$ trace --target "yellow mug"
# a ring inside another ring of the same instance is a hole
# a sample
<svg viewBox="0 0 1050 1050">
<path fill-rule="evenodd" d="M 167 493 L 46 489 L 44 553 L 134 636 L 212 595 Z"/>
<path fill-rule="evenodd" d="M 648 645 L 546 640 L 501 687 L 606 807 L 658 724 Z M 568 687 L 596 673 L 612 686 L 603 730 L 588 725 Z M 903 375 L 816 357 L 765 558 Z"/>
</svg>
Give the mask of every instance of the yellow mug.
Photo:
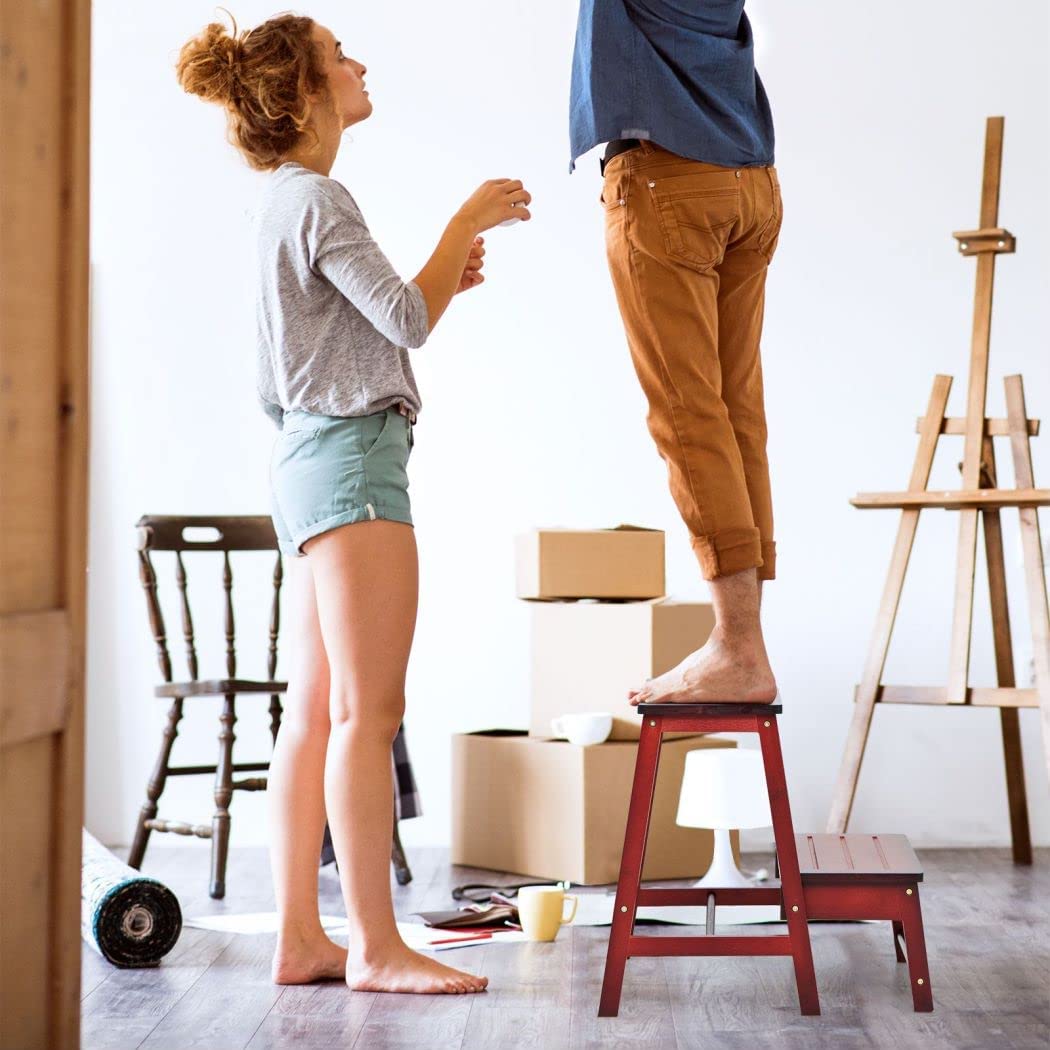
<svg viewBox="0 0 1050 1050">
<path fill-rule="evenodd" d="M 543 886 L 523 887 L 518 891 L 517 900 L 520 924 L 527 939 L 533 941 L 554 941 L 561 926 L 572 922 L 577 910 L 578 898 L 574 895 L 565 893 L 560 886 Z M 565 913 L 565 902 L 572 902 L 572 910 L 566 917 Z"/>
</svg>

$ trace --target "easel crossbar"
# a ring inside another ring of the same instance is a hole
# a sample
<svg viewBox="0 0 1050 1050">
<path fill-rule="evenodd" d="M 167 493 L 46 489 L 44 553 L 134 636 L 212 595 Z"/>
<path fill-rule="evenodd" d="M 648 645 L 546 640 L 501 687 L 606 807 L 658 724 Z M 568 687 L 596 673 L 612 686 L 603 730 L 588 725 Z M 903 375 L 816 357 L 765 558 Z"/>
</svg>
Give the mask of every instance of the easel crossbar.
<svg viewBox="0 0 1050 1050">
<path fill-rule="evenodd" d="M 876 699 L 877 702 L 898 704 L 963 706 L 1001 708 L 1039 708 L 1038 691 L 1034 688 L 1006 687 L 968 687 L 964 698 L 950 697 L 947 687 L 936 686 L 880 685 Z"/>
<path fill-rule="evenodd" d="M 1007 418 L 991 417 L 985 417 L 985 432 L 988 436 L 999 437 L 1008 437 L 1012 434 L 1010 422 Z M 965 417 L 944 417 L 940 429 L 940 434 L 961 436 L 966 433 L 968 421 Z M 1028 436 L 1038 436 L 1040 431 L 1040 420 L 1033 418 L 1027 420 Z M 924 417 L 918 417 L 916 424 L 916 432 L 921 434 L 927 422 Z"/>
<path fill-rule="evenodd" d="M 907 508 L 930 509 L 996 508 L 1005 507 L 1037 507 L 1050 505 L 1050 489 L 1021 488 L 1017 489 L 993 489 L 876 493 L 860 493 L 849 502 L 858 509 L 903 509 Z"/>
</svg>

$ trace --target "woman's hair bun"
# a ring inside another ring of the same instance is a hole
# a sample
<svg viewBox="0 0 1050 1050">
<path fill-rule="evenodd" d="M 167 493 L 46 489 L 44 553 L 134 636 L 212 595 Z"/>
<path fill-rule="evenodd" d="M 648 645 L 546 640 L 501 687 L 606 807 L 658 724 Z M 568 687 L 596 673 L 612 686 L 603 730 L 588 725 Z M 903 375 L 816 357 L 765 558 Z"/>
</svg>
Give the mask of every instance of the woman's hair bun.
<svg viewBox="0 0 1050 1050">
<path fill-rule="evenodd" d="M 240 69 L 243 53 L 243 44 L 236 36 L 236 23 L 232 34 L 221 23 L 211 23 L 205 27 L 199 35 L 189 41 L 182 47 L 176 67 L 178 82 L 185 91 L 197 95 L 206 101 L 229 106 L 241 95 Z"/>
<path fill-rule="evenodd" d="M 225 107 L 228 138 L 243 154 L 251 166 L 259 170 L 274 170 L 307 132 L 316 137 L 316 130 L 310 126 L 311 107 L 319 100 L 330 99 L 324 60 L 314 38 L 315 22 L 306 16 L 284 13 L 239 34 L 231 14 L 231 30 L 216 22 L 208 25 L 182 47 L 176 65 L 177 80 L 185 91 Z"/>
</svg>

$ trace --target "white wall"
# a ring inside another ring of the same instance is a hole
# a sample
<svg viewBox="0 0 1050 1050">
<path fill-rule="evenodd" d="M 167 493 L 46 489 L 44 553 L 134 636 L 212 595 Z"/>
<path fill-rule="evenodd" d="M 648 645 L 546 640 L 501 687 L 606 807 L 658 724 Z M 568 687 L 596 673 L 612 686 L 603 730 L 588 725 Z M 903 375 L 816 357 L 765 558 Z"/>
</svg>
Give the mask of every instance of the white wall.
<svg viewBox="0 0 1050 1050">
<path fill-rule="evenodd" d="M 904 488 L 915 449 L 914 426 L 936 371 L 957 376 L 949 411 L 963 412 L 975 263 L 958 257 L 949 232 L 977 224 L 985 115 L 1007 115 L 1001 222 L 1018 235 L 1018 253 L 998 263 L 989 409 L 1003 413 L 1002 375 L 1024 373 L 1031 414 L 1050 418 L 1050 371 L 1046 366 L 1050 266 L 1048 12 L 1030 0 L 843 5 L 824 0 L 752 2 L 761 71 L 774 106 L 786 219 L 770 281 L 764 351 L 781 577 L 767 589 L 764 623 L 787 707 L 782 723 L 797 826 L 822 830 L 896 526 L 896 513 L 860 513 L 847 504 L 855 491 Z M 486 285 L 457 300 L 415 362 L 425 402 L 413 458 L 412 492 L 422 564 L 421 609 L 409 681 L 408 734 L 427 813 L 402 829 L 409 846 L 449 839 L 449 734 L 463 729 L 526 723 L 527 609 L 513 598 L 512 535 L 536 523 L 596 526 L 629 520 L 667 529 L 669 590 L 678 597 L 706 595 L 646 428 L 604 260 L 596 155 L 567 175 L 567 94 L 576 5 L 563 0 L 346 5 L 318 0 L 310 8 L 366 66 L 375 115 L 350 133 L 332 174 L 349 185 L 394 264 L 409 277 L 423 264 L 447 219 L 482 179 L 520 176 L 534 195 L 532 224 L 489 232 Z M 180 92 L 171 69 L 180 43 L 215 15 L 211 3 L 179 1 L 136 6 L 96 0 L 93 100 L 93 361 L 87 826 L 109 844 L 128 842 L 164 720 L 134 553 L 133 523 L 141 513 L 265 513 L 272 427 L 253 402 L 252 256 L 245 212 L 260 182 L 224 141 L 221 113 Z M 855 810 L 854 828 L 906 832 L 922 845 L 1005 844 L 1008 830 L 997 715 L 993 710 L 878 709 Z M 921 527 L 886 680 L 934 684 L 945 681 L 957 516 L 929 511 Z M 1035 711 L 1021 715 L 1034 837 L 1050 843 L 1050 803 Z M 215 756 L 216 701 L 189 702 L 174 760 L 201 764 Z M 208 778 L 172 782 L 162 801 L 162 816 L 209 821 Z M 238 792 L 234 803 L 233 844 L 266 841 L 265 797 Z M 1028 677 L 1016 515 L 1006 514 L 1019 675 Z M 242 674 L 262 674 L 266 615 L 256 606 L 242 615 Z M 241 703 L 238 760 L 268 756 L 267 716 Z M 994 683 L 988 615 L 977 614 L 972 680 Z M 221 626 L 201 610 L 204 676 L 221 674 Z M 955 487 L 960 438 L 935 465 L 934 487 Z M 273 14 L 270 4 L 241 0 L 235 12 L 246 26 Z M 1050 485 L 1046 436 L 1036 442 L 1036 479 Z M 173 614 L 168 629 L 178 658 L 180 629 Z M 207 585 L 218 596 L 217 565 Z"/>
</svg>

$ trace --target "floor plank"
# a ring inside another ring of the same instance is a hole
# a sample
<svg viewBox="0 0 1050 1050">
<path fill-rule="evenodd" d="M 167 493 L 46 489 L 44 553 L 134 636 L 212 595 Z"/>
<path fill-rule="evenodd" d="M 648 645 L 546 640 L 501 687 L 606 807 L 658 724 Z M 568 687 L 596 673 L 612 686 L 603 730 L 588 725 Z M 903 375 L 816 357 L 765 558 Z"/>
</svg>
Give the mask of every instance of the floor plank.
<svg viewBox="0 0 1050 1050">
<path fill-rule="evenodd" d="M 942 850 L 921 852 L 926 878 L 921 890 L 936 1012 L 924 1015 L 912 1012 L 907 968 L 896 963 L 888 924 L 814 923 L 811 930 L 822 1009 L 820 1018 L 800 1017 L 790 961 L 782 958 L 635 958 L 628 963 L 619 1018 L 596 1017 L 609 929 L 567 926 L 553 943 L 461 948 L 441 955 L 442 961 L 490 977 L 488 992 L 466 996 L 412 996 L 349 992 L 341 982 L 295 987 L 273 986 L 268 975 L 275 936 L 237 936 L 187 928 L 159 968 L 120 971 L 83 945 L 83 1050 L 282 1050 L 425 1048 L 484 1050 L 488 1048 L 703 1050 L 821 1050 L 1002 1048 L 1006 1050 L 1048 1050 L 1050 1038 L 1050 850 L 1042 849 L 1031 868 L 1014 867 L 1007 850 Z M 171 886 L 187 915 L 273 910 L 266 849 L 231 849 L 227 899 L 213 902 L 208 895 L 208 850 L 190 845 L 152 849 L 143 870 Z M 444 849 L 410 850 L 414 882 L 392 889 L 397 917 L 410 920 L 415 909 L 452 908 L 451 887 L 473 881 L 509 884 L 519 877 L 450 866 Z M 319 873 L 319 902 L 323 913 L 344 914 L 337 874 L 331 864 Z M 670 936 L 674 929 L 649 926 L 645 932 Z"/>
</svg>

